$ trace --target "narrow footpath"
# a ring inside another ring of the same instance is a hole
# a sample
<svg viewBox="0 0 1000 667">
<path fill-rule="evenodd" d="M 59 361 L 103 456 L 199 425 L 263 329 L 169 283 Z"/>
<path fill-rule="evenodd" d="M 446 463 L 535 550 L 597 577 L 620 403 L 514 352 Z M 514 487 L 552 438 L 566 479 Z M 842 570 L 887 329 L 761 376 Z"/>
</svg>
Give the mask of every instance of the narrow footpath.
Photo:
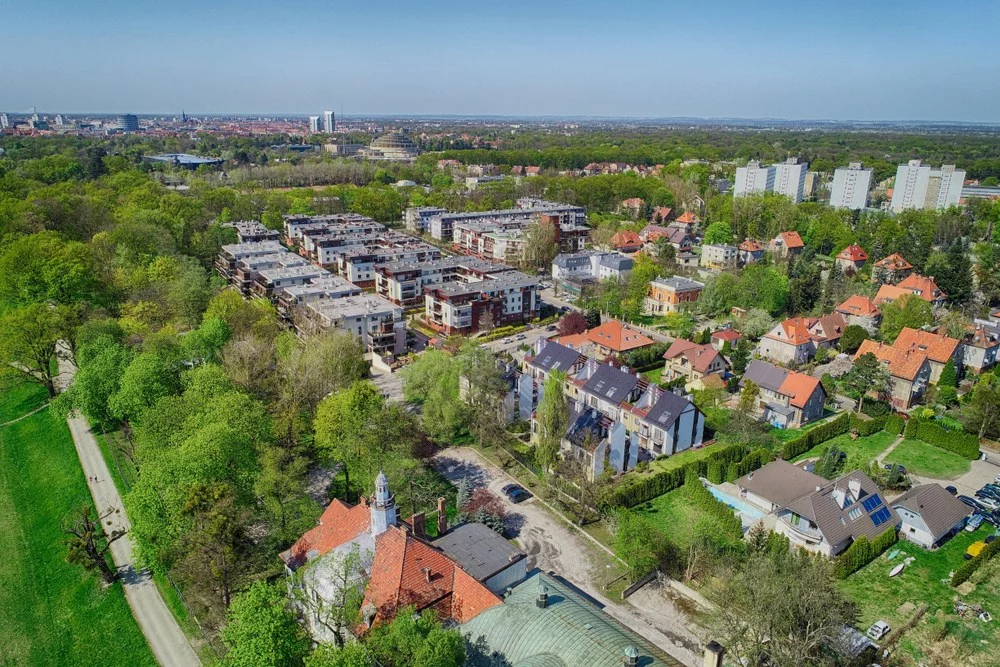
<svg viewBox="0 0 1000 667">
<path fill-rule="evenodd" d="M 201 663 L 174 617 L 164 602 L 148 570 L 135 570 L 132 557 L 133 543 L 127 535 L 111 545 L 112 556 L 124 588 L 126 599 L 158 662 L 165 667 L 198 667 Z M 106 534 L 120 528 L 131 529 L 120 495 L 113 481 L 96 439 L 83 416 L 73 414 L 67 421 L 95 505 L 99 513 L 111 508 L 116 511 L 105 523 Z M 75 372 L 75 366 L 60 359 L 60 383 L 62 387 L 68 386 Z"/>
</svg>

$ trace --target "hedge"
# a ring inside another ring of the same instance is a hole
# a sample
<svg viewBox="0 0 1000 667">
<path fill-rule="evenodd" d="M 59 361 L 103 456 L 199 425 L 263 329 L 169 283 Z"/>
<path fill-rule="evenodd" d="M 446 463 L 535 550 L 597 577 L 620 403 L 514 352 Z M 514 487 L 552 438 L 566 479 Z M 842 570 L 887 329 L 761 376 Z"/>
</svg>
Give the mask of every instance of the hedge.
<svg viewBox="0 0 1000 667">
<path fill-rule="evenodd" d="M 978 437 L 973 434 L 957 431 L 950 431 L 928 421 L 912 419 L 907 423 L 904 433 L 907 438 L 914 438 L 972 460 L 978 459 L 980 455 Z"/>
<path fill-rule="evenodd" d="M 956 569 L 952 577 L 951 584 L 953 587 L 957 587 L 966 581 L 976 570 L 999 552 L 1000 552 L 1000 538 L 987 545 L 979 554 Z"/>
<path fill-rule="evenodd" d="M 887 416 L 893 413 L 893 410 L 891 406 L 888 402 L 871 399 L 867 399 L 863 403 L 860 411 L 871 417 L 878 417 Z"/>
<path fill-rule="evenodd" d="M 895 527 L 889 527 L 871 542 L 863 535 L 859 537 L 837 558 L 834 570 L 836 576 L 842 579 L 859 570 L 878 557 L 897 541 L 897 535 Z"/>
<path fill-rule="evenodd" d="M 689 478 L 684 485 L 684 491 L 704 513 L 714 518 L 719 522 L 722 532 L 729 537 L 739 540 L 742 536 L 742 520 L 733 511 L 731 507 L 717 499 L 697 478 Z"/>
<path fill-rule="evenodd" d="M 886 416 L 876 417 L 869 420 L 861 420 L 852 414 L 852 427 L 857 431 L 860 436 L 869 436 L 877 432 L 884 430 L 888 419 Z"/>
<path fill-rule="evenodd" d="M 782 448 L 781 457 L 787 460 L 795 457 L 811 449 L 818 444 L 849 431 L 851 427 L 852 419 L 850 413 L 843 413 L 830 421 L 805 432 L 802 436 L 786 442 Z"/>
<path fill-rule="evenodd" d="M 887 417 L 884 429 L 887 432 L 896 435 L 900 435 L 903 431 L 906 423 L 904 419 L 897 414 L 892 414 Z"/>
</svg>

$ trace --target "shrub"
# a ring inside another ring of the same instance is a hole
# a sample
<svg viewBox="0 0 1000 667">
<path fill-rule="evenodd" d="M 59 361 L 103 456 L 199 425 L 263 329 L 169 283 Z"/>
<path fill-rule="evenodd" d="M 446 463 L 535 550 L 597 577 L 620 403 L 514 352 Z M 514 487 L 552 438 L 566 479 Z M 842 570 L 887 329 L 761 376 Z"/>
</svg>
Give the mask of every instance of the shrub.
<svg viewBox="0 0 1000 667">
<path fill-rule="evenodd" d="M 862 436 L 868 436 L 885 429 L 888 416 L 878 417 L 868 420 L 861 420 L 852 415 L 853 428 Z"/>
<path fill-rule="evenodd" d="M 862 568 L 883 553 L 897 541 L 897 535 L 895 527 L 890 527 L 870 542 L 862 535 L 856 540 L 837 558 L 834 570 L 835 574 L 838 578 L 843 579 Z"/>
<path fill-rule="evenodd" d="M 870 399 L 864 401 L 861 412 L 871 417 L 877 417 L 886 416 L 892 413 L 893 410 L 890 404 L 884 401 Z"/>
<path fill-rule="evenodd" d="M 905 425 L 905 420 L 897 414 L 892 414 L 887 417 L 884 429 L 887 432 L 896 435 L 902 433 Z"/>
<path fill-rule="evenodd" d="M 978 556 L 966 562 L 957 569 L 952 576 L 951 585 L 957 587 L 966 581 L 977 569 L 988 561 L 1000 551 L 1000 540 L 995 540 L 984 548 Z"/>
<path fill-rule="evenodd" d="M 807 451 L 820 443 L 847 432 L 851 427 L 851 414 L 844 413 L 826 423 L 809 430 L 799 437 L 788 441 L 782 446 L 782 458 L 788 460 Z"/>
<path fill-rule="evenodd" d="M 719 500 L 696 478 L 691 478 L 684 484 L 684 491 L 704 513 L 718 521 L 722 534 L 731 538 L 738 539 L 742 537 L 742 521 L 729 506 Z"/>
<path fill-rule="evenodd" d="M 906 437 L 918 439 L 932 445 L 957 454 L 971 460 L 979 459 L 979 440 L 976 435 L 959 431 L 949 431 L 929 421 L 911 419 L 906 428 Z"/>
</svg>

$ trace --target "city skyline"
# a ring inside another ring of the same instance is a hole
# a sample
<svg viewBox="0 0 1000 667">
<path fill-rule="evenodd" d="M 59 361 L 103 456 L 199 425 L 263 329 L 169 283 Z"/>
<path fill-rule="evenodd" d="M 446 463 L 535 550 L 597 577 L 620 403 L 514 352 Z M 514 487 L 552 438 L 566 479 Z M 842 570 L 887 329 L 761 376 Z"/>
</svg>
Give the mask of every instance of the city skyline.
<svg viewBox="0 0 1000 667">
<path fill-rule="evenodd" d="M 525 117 L 696 118 L 999 122 L 1000 92 L 975 82 L 1000 79 L 991 27 L 1000 15 L 1000 6 L 976 0 L 964 3 L 958 18 L 976 15 L 977 21 L 941 21 L 941 4 L 926 2 L 867 4 L 849 1 L 820 16 L 784 0 L 761 8 L 721 1 L 709 17 L 698 4 L 634 1 L 617 5 L 613 13 L 595 2 L 549 3 L 542 7 L 515 2 L 497 16 L 478 10 L 458 12 L 443 3 L 391 3 L 380 13 L 358 5 L 335 7 L 307 0 L 293 15 L 264 0 L 238 4 L 225 1 L 206 6 L 185 0 L 173 5 L 107 0 L 94 11 L 60 0 L 11 7 L 7 19 L 28 28 L 9 35 L 0 46 L 0 58 L 17 65 L 0 74 L 0 107 L 17 111 L 34 107 L 67 113 L 167 113 L 184 108 L 203 114 L 301 115 L 329 108 L 349 116 L 391 114 Z"/>
</svg>

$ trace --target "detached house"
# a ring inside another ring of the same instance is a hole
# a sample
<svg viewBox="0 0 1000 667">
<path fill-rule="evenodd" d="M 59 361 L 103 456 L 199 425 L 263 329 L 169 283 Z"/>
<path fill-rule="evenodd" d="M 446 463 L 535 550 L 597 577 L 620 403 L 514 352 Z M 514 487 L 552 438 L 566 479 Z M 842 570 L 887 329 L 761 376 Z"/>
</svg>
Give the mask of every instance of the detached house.
<svg viewBox="0 0 1000 667">
<path fill-rule="evenodd" d="M 910 275 L 914 267 L 900 255 L 898 253 L 894 253 L 876 262 L 873 266 L 871 277 L 873 282 L 877 285 L 888 284 L 895 285 Z"/>
<path fill-rule="evenodd" d="M 947 298 L 947 294 L 940 289 L 932 278 L 913 273 L 896 285 L 883 284 L 876 295 L 875 300 L 876 305 L 880 306 L 893 301 L 907 294 L 913 294 L 937 307 L 943 306 Z"/>
<path fill-rule="evenodd" d="M 675 248 L 679 253 L 686 253 L 691 252 L 694 242 L 693 237 L 684 225 L 672 224 L 665 227 L 660 225 L 650 224 L 643 228 L 639 234 L 640 238 L 647 244 L 654 244 L 661 238 L 665 238 L 669 244 Z"/>
<path fill-rule="evenodd" d="M 662 376 L 664 382 L 669 382 L 682 377 L 689 383 L 701 380 L 710 375 L 724 376 L 727 368 L 726 361 L 718 351 L 710 345 L 700 345 L 678 338 L 662 356 L 666 361 Z"/>
<path fill-rule="evenodd" d="M 644 309 L 647 314 L 658 315 L 679 310 L 685 304 L 690 304 L 696 302 L 704 288 L 704 284 L 681 277 L 675 276 L 668 278 L 658 278 L 650 283 L 648 293 L 644 300 Z"/>
<path fill-rule="evenodd" d="M 886 368 L 889 374 L 889 401 L 897 410 L 908 410 L 923 395 L 930 380 L 931 368 L 925 352 L 900 349 L 870 340 L 865 340 L 855 354 L 854 360 L 867 353 L 873 354 Z"/>
<path fill-rule="evenodd" d="M 980 373 L 996 364 L 998 352 L 1000 348 L 1000 327 L 990 321 L 976 319 L 970 332 L 966 334 L 962 341 L 963 355 L 963 366 L 975 373 Z"/>
<path fill-rule="evenodd" d="M 972 512 L 971 508 L 953 496 L 938 484 L 924 484 L 912 488 L 889 504 L 901 519 L 899 537 L 928 549 L 939 546 L 960 531 L 965 525 L 967 519 Z"/>
<path fill-rule="evenodd" d="M 735 348 L 739 340 L 744 336 L 733 328 L 724 328 L 711 334 L 711 346 L 715 349 L 721 351 L 727 342 L 730 344 L 730 349 Z"/>
<path fill-rule="evenodd" d="M 638 331 L 618 320 L 611 319 L 594 328 L 587 331 L 586 335 L 587 341 L 596 347 L 596 356 L 602 360 L 614 355 L 620 355 L 629 351 L 653 345 L 654 341 Z"/>
<path fill-rule="evenodd" d="M 780 233 L 768 243 L 768 249 L 779 258 L 785 258 L 791 255 L 797 256 L 802 253 L 805 245 L 798 232 L 790 231 Z"/>
<path fill-rule="evenodd" d="M 611 238 L 610 243 L 615 250 L 622 253 L 631 254 L 640 250 L 643 246 L 643 242 L 639 235 L 635 232 L 630 230 L 623 230 L 618 232 Z"/>
<path fill-rule="evenodd" d="M 826 394 L 819 380 L 810 376 L 781 368 L 760 360 L 754 360 L 748 366 L 739 386 L 743 387 L 747 381 L 752 381 L 759 387 L 760 393 L 758 400 L 753 409 L 754 414 L 775 426 L 781 428 L 796 428 L 822 417 L 826 398 Z"/>
<path fill-rule="evenodd" d="M 778 362 L 799 364 L 807 362 L 814 357 L 817 349 L 821 347 L 834 348 L 848 325 L 839 312 L 819 318 L 789 318 L 778 324 L 761 339 L 759 350 L 761 356 Z"/>
<path fill-rule="evenodd" d="M 960 342 L 956 339 L 943 335 L 907 327 L 902 330 L 893 345 L 895 349 L 905 351 L 922 353 L 926 355 L 931 369 L 930 382 L 934 383 L 938 382 L 942 370 L 949 360 L 953 361 L 957 370 L 962 371 L 962 352 Z"/>
<path fill-rule="evenodd" d="M 835 309 L 846 321 L 848 325 L 855 325 L 860 326 L 872 333 L 878 329 L 882 316 L 881 312 L 872 298 L 858 295 L 852 295 Z"/>
<path fill-rule="evenodd" d="M 764 258 L 765 248 L 755 240 L 751 239 L 747 239 L 740 243 L 738 247 L 739 251 L 739 261 L 744 264 L 750 264 L 758 262 Z"/>
<path fill-rule="evenodd" d="M 702 246 L 701 265 L 702 267 L 715 270 L 724 270 L 736 268 L 739 258 L 739 250 L 737 246 L 725 244 L 711 245 L 706 244 Z"/>
<path fill-rule="evenodd" d="M 856 244 L 852 244 L 840 252 L 835 259 L 836 266 L 846 275 L 853 275 L 862 269 L 868 259 L 868 255 L 861 247 Z"/>
</svg>

